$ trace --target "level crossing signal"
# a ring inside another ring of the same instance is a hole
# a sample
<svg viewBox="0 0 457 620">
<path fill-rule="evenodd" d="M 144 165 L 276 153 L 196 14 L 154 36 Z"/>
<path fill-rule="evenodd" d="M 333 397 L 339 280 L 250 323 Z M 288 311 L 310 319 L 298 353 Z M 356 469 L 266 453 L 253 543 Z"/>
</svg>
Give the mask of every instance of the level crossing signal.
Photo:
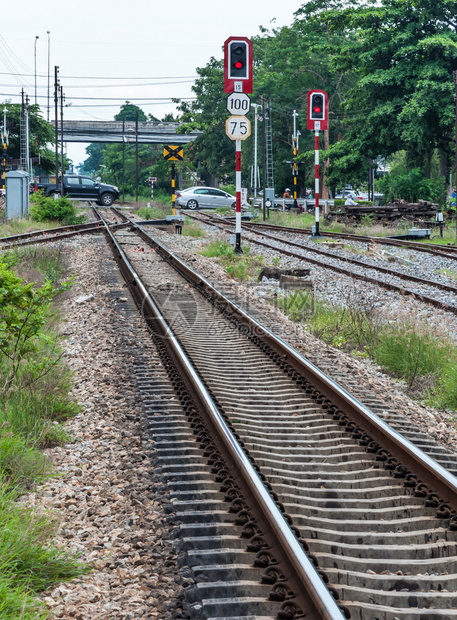
<svg viewBox="0 0 457 620">
<path fill-rule="evenodd" d="M 326 91 L 316 90 L 308 92 L 308 105 L 307 128 L 313 130 L 316 128 L 315 124 L 316 122 L 320 123 L 319 128 L 320 130 L 324 130 L 328 128 L 328 99 Z"/>
<path fill-rule="evenodd" d="M 237 92 L 242 93 L 252 93 L 252 44 L 251 40 L 245 37 L 231 37 L 224 42 L 224 92 L 227 93 Z"/>
</svg>

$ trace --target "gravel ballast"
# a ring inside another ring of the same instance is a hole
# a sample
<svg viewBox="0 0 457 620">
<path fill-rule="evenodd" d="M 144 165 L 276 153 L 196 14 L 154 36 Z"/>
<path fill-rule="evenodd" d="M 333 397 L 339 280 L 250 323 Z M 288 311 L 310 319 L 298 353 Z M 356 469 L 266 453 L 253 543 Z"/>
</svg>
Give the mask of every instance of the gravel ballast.
<svg viewBox="0 0 457 620">
<path fill-rule="evenodd" d="M 119 277 L 113 279 L 112 272 L 116 269 L 102 235 L 80 237 L 66 245 L 70 264 L 70 272 L 75 274 L 75 285 L 64 306 L 65 322 L 63 326 L 67 362 L 75 374 L 74 396 L 83 407 L 83 412 L 67 423 L 66 428 L 75 441 L 62 447 L 50 449 L 47 453 L 62 474 L 25 499 L 37 510 L 48 509 L 58 514 L 61 523 L 56 542 L 81 554 L 81 560 L 90 564 L 94 570 L 83 578 L 60 585 L 42 596 L 56 618 L 98 619 L 119 618 L 158 618 L 166 620 L 182 617 L 180 612 L 183 590 L 174 552 L 171 545 L 165 511 L 166 499 L 157 490 L 153 462 L 153 447 L 143 424 L 141 398 L 136 394 L 133 376 L 135 349 L 139 346 L 154 359 L 155 349 L 140 318 L 133 320 L 123 311 L 127 304 L 133 304 Z M 234 282 L 216 261 L 197 254 L 206 242 L 152 230 L 168 247 L 214 283 L 241 300 L 248 300 L 249 308 L 257 318 L 282 336 L 318 366 L 326 359 L 328 364 L 348 373 L 348 389 L 354 380 L 385 401 L 387 406 L 402 412 L 439 441 L 451 448 L 456 444 L 457 432 L 447 415 L 412 401 L 405 395 L 405 386 L 382 373 L 379 367 L 368 360 L 355 358 L 316 339 L 264 300 L 264 296 L 273 285 L 265 283 L 247 285 Z M 327 271 L 319 276 L 322 284 L 316 287 L 319 295 L 336 295 L 335 286 L 344 279 Z M 439 311 L 414 304 L 428 318 Z M 281 259 L 280 267 L 295 266 L 289 259 Z M 399 303 L 413 304 L 412 300 L 400 299 Z"/>
</svg>

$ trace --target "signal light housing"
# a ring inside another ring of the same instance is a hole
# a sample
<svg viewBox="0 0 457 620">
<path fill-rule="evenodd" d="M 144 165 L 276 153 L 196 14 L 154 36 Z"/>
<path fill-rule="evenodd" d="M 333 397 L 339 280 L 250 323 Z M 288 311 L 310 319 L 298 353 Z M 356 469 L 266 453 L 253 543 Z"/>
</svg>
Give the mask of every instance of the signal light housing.
<svg viewBox="0 0 457 620">
<path fill-rule="evenodd" d="M 224 48 L 224 92 L 227 93 L 237 92 L 252 93 L 252 43 L 247 37 L 231 37 L 225 41 Z"/>
<path fill-rule="evenodd" d="M 326 91 L 315 90 L 308 93 L 308 105 L 307 128 L 314 130 L 316 121 L 320 122 L 320 129 L 324 130 L 328 128 L 328 97 Z"/>
</svg>

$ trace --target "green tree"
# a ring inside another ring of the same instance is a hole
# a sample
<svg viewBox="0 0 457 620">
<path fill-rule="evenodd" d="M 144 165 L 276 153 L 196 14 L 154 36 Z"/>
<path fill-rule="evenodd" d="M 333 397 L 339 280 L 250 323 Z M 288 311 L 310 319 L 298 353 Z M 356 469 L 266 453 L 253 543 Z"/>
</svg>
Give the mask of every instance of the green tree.
<svg viewBox="0 0 457 620">
<path fill-rule="evenodd" d="M 452 148 L 455 113 L 453 94 L 452 73 L 457 67 L 457 40 L 456 25 L 457 1 L 439 0 L 433 3 L 423 0 L 381 0 L 377 2 L 365 1 L 349 6 L 340 1 L 312 0 L 300 9 L 298 16 L 309 24 L 323 25 L 340 36 L 339 44 L 328 48 L 333 72 L 359 76 L 343 99 L 344 115 L 344 134 L 339 142 L 329 149 L 332 161 L 331 174 L 337 179 L 363 177 L 369 161 L 380 155 L 388 156 L 402 149 L 406 151 L 409 167 L 421 167 L 428 177 L 431 156 L 435 148 L 441 153 L 441 174 L 445 174 Z"/>
<path fill-rule="evenodd" d="M 147 122 L 148 118 L 142 109 L 128 101 L 126 103 L 122 105 L 119 112 L 114 117 L 115 121 L 125 120 L 130 121 L 135 121 L 137 112 L 138 112 L 138 122 Z"/>
<path fill-rule="evenodd" d="M 29 108 L 29 145 L 31 158 L 40 158 L 39 168 L 47 172 L 53 171 L 55 164 L 55 157 L 54 152 L 47 146 L 51 143 L 54 143 L 54 128 L 42 118 L 40 114 L 40 109 L 38 105 L 31 105 Z M 21 110 L 21 104 L 3 103 L 1 109 L 6 108 L 6 127 L 9 134 L 9 140 L 7 153 L 16 159 L 20 159 L 20 124 L 22 111 Z"/>
<path fill-rule="evenodd" d="M 307 94 L 311 88 L 323 88 L 329 93 L 331 112 L 338 111 L 343 91 L 348 88 L 347 79 L 352 80 L 352 75 L 334 73 L 331 69 L 328 54 L 322 52 L 322 41 L 326 44 L 328 39 L 334 40 L 337 35 L 324 28 L 310 27 L 305 20 L 296 20 L 292 25 L 270 31 L 262 28 L 260 35 L 253 37 L 253 77 L 254 91 L 251 98 L 253 102 L 259 104 L 262 96 L 269 101 L 273 135 L 273 153 L 276 191 L 292 185 L 292 167 L 286 162 L 292 160 L 293 150 L 292 134 L 294 121 L 293 112 L 297 111 L 297 128 L 301 131 L 300 150 L 305 151 L 314 147 L 314 139 L 310 132 L 306 132 Z M 226 182 L 234 182 L 234 147 L 225 134 L 225 122 L 227 118 L 226 97 L 223 92 L 223 62 L 212 57 L 206 67 L 197 70 L 199 76 L 193 88 L 196 98 L 194 102 L 181 102 L 179 108 L 182 114 L 183 131 L 190 129 L 199 129 L 204 132 L 188 149 L 195 166 Z M 243 142 L 243 178 L 249 175 L 249 168 L 252 163 L 253 137 Z M 300 172 L 301 186 L 308 184 L 314 173 L 314 163 L 310 161 Z M 341 129 L 341 122 L 332 121 L 331 132 L 325 135 L 325 145 L 336 139 Z M 259 146 L 261 142 L 262 123 L 259 127 Z"/>
</svg>

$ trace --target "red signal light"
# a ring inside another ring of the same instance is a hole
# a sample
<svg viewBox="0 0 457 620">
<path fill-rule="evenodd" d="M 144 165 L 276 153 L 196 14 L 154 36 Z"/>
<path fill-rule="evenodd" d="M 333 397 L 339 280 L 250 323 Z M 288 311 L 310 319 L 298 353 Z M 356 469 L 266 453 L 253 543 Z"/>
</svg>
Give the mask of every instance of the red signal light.
<svg viewBox="0 0 457 620">
<path fill-rule="evenodd" d="M 243 63 L 239 61 L 238 60 L 235 64 L 235 68 L 237 69 L 241 69 L 243 67 Z"/>
<path fill-rule="evenodd" d="M 320 107 L 319 106 L 315 106 L 314 108 L 314 112 L 317 114 L 321 112 L 322 111 Z"/>
</svg>

